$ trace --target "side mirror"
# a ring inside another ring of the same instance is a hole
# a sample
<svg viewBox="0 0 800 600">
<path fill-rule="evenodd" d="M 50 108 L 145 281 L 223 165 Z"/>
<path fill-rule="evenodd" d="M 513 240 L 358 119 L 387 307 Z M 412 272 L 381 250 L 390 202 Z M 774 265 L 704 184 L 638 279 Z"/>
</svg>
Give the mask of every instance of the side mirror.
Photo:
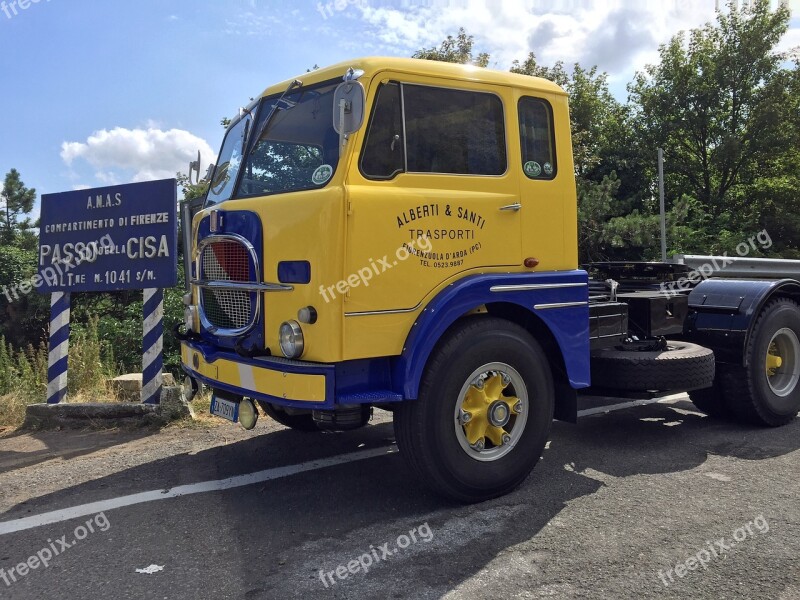
<svg viewBox="0 0 800 600">
<path fill-rule="evenodd" d="M 363 85 L 357 81 L 350 80 L 342 83 L 337 87 L 334 93 L 333 112 L 333 123 L 335 131 L 339 134 L 343 142 L 346 135 L 356 132 L 363 125 L 365 110 L 365 91 Z"/>
<path fill-rule="evenodd" d="M 188 179 L 190 184 L 193 185 L 199 183 L 201 157 L 201 153 L 198 149 L 197 161 L 190 161 L 189 168 Z M 195 182 L 192 181 L 192 173 L 195 173 Z"/>
</svg>

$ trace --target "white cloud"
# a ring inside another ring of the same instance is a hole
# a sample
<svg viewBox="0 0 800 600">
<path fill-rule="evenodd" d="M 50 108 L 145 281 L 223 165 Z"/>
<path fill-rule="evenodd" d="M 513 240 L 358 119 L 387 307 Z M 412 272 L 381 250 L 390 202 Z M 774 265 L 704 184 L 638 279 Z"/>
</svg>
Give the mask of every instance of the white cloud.
<svg viewBox="0 0 800 600">
<path fill-rule="evenodd" d="M 174 177 L 176 172 L 186 172 L 190 161 L 195 160 L 199 149 L 206 163 L 213 160 L 213 151 L 206 141 L 184 130 L 175 129 L 163 130 L 150 126 L 145 129 L 127 129 L 119 127 L 110 130 L 104 129 L 94 133 L 84 142 L 62 142 L 61 157 L 69 167 L 77 160 L 84 160 L 95 169 L 94 177 L 105 186 L 128 181 L 135 182 Z"/>
<path fill-rule="evenodd" d="M 359 0 L 344 11 L 359 11 L 367 31 L 359 39 L 372 39 L 384 50 L 407 56 L 422 47 L 437 46 L 448 35 L 455 34 L 462 25 L 475 39 L 474 52 L 487 51 L 491 56 L 491 67 L 506 70 L 514 59 L 523 60 L 532 50 L 541 64 L 550 65 L 561 59 L 568 67 L 576 61 L 587 67 L 594 65 L 609 73 L 612 80 L 629 81 L 637 70 L 658 59 L 658 47 L 680 31 L 700 27 L 715 20 L 715 0 L 502 0 L 432 0 L 418 4 L 406 0 L 390 3 L 383 0 L 373 0 L 367 7 Z M 781 45 L 798 37 L 797 21 L 793 21 L 793 29 Z M 776 7 L 780 0 L 772 0 Z M 800 0 L 792 0 L 792 7 Z"/>
</svg>

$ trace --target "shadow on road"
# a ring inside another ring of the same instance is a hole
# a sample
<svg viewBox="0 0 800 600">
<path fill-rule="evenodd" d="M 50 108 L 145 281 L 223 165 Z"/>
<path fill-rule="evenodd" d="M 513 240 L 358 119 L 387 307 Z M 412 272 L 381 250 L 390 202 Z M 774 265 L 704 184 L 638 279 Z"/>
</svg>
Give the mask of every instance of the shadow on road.
<svg viewBox="0 0 800 600">
<path fill-rule="evenodd" d="M 150 524 L 140 517 L 134 519 L 139 525 L 124 533 L 126 544 L 137 545 L 170 533 L 170 512 L 192 510 L 195 517 L 188 532 L 185 520 L 175 526 L 188 548 L 217 548 L 216 554 L 222 553 L 225 572 L 219 583 L 231 597 L 271 597 L 269 590 L 292 589 L 306 597 L 328 593 L 317 578 L 317 568 L 332 568 L 352 558 L 353 552 L 397 538 L 408 524 L 428 523 L 433 531 L 452 538 L 428 559 L 432 564 L 416 568 L 417 580 L 452 589 L 510 547 L 531 539 L 571 501 L 595 493 L 604 485 L 601 479 L 580 474 L 588 470 L 619 477 L 677 472 L 697 468 L 712 454 L 756 461 L 787 454 L 800 448 L 800 421 L 779 429 L 755 429 L 717 421 L 699 415 L 688 400 L 670 404 L 658 404 L 584 418 L 578 425 L 556 423 L 544 459 L 520 489 L 502 498 L 470 507 L 452 505 L 427 492 L 406 468 L 398 454 L 350 463 L 236 489 L 150 503 L 143 510 L 160 516 Z M 305 434 L 282 430 L 202 451 L 162 459 L 28 501 L 4 514 L 4 520 L 138 492 L 234 476 L 358 450 L 391 446 L 393 436 L 391 425 L 387 423 L 344 434 Z M 75 456 L 109 439 L 88 432 L 64 456 Z M 477 543 L 458 539 L 476 528 L 492 532 Z M 396 597 L 417 589 L 393 590 Z M 197 590 L 212 593 L 199 580 Z M 447 562 L 446 575 L 436 562 Z M 119 514 L 119 523 L 133 518 Z"/>
<path fill-rule="evenodd" d="M 123 444 L 152 435 L 155 429 L 150 428 L 137 428 L 135 429 L 91 430 L 51 431 L 34 431 L 18 430 L 0 437 L 0 474 L 20 468 L 29 467 L 54 458 L 66 460 L 90 454 L 104 449 Z M 24 438 L 25 451 L 2 449 Z"/>
</svg>

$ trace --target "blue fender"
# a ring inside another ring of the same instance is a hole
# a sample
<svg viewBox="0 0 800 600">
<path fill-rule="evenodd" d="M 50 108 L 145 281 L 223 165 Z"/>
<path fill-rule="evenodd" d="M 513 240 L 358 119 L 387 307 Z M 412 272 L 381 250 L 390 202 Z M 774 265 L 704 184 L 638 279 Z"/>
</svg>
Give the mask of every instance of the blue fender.
<svg viewBox="0 0 800 600">
<path fill-rule="evenodd" d="M 416 399 L 423 372 L 433 349 L 441 337 L 454 322 L 467 313 L 483 305 L 501 303 L 517 305 L 537 316 L 552 334 L 561 352 L 570 384 L 574 390 L 590 386 L 588 284 L 588 274 L 581 270 L 555 272 L 512 274 L 484 274 L 469 276 L 451 284 L 434 298 L 419 315 L 408 336 L 401 356 L 394 362 L 393 375 L 394 389 L 406 399 Z"/>
<path fill-rule="evenodd" d="M 800 300 L 800 283 L 792 279 L 772 280 L 747 280 L 712 278 L 701 282 L 689 293 L 689 313 L 685 326 L 685 339 L 712 349 L 718 362 L 747 366 L 749 361 L 745 351 L 753 331 L 756 319 L 767 302 L 777 295 L 783 295 Z"/>
</svg>

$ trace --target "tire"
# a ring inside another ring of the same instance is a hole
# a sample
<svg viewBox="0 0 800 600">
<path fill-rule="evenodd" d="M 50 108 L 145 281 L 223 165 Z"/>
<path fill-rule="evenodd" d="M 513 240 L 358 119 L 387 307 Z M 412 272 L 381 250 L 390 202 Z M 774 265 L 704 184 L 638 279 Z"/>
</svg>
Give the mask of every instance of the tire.
<svg viewBox="0 0 800 600">
<path fill-rule="evenodd" d="M 495 317 L 478 316 L 469 318 L 447 333 L 433 351 L 424 372 L 417 400 L 410 400 L 397 406 L 394 415 L 395 435 L 402 454 L 412 470 L 433 490 L 446 498 L 463 503 L 480 502 L 506 494 L 520 485 L 539 461 L 551 428 L 554 406 L 554 388 L 549 363 L 540 345 L 522 327 Z M 472 419 L 464 416 L 465 406 Z"/>
<path fill-rule="evenodd" d="M 621 350 L 610 348 L 593 351 L 591 358 L 591 377 L 593 386 L 618 390 L 635 391 L 654 391 L 691 390 L 710 386 L 714 382 L 715 366 L 714 355 L 712 350 L 688 342 L 676 341 L 669 341 L 667 351 L 643 351 Z"/>
<path fill-rule="evenodd" d="M 319 432 L 311 414 L 290 415 L 281 408 L 272 404 L 263 402 L 258 403 L 267 415 L 279 423 L 294 430 L 304 432 Z"/>
<path fill-rule="evenodd" d="M 689 392 L 690 399 L 698 410 L 711 417 L 720 418 L 725 418 L 730 417 L 730 412 L 725 401 L 725 397 L 719 379 L 719 368 L 717 378 L 713 386 L 707 388 L 699 389 Z"/>
<path fill-rule="evenodd" d="M 728 406 L 738 420 L 745 423 L 775 427 L 784 425 L 792 421 L 800 410 L 800 334 L 800 308 L 796 302 L 788 299 L 777 299 L 768 303 L 759 315 L 745 352 L 749 366 L 729 368 L 723 371 L 722 386 Z M 781 357 L 781 366 L 768 371 L 769 356 Z"/>
</svg>

